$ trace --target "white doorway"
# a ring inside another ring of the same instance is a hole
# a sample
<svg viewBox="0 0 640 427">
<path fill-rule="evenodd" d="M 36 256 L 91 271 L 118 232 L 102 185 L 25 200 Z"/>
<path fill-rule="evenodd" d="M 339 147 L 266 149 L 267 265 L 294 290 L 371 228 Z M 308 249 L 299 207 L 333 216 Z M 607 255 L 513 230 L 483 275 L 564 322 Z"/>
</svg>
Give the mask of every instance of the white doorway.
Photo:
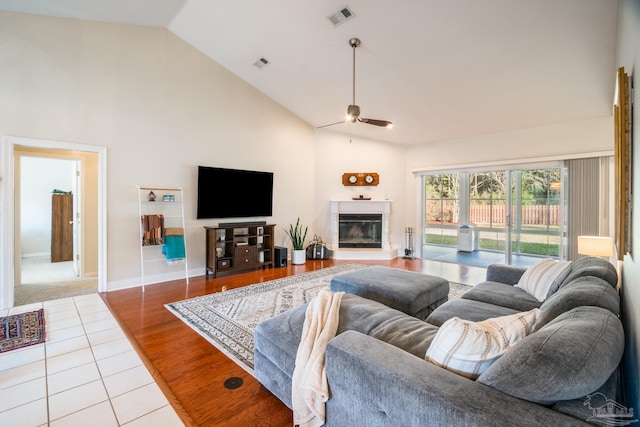
<svg viewBox="0 0 640 427">
<path fill-rule="evenodd" d="M 97 164 L 97 154 L 70 152 L 66 150 L 45 150 L 16 147 L 14 153 L 16 157 L 16 203 L 19 214 L 16 218 L 16 234 L 19 238 L 16 265 L 14 293 L 14 305 L 21 305 L 95 292 L 98 288 L 96 215 L 97 211 L 97 199 L 93 197 L 83 198 L 83 183 L 94 187 L 86 189 L 95 193 L 97 181 L 97 168 L 91 166 Z M 88 233 L 83 233 L 86 221 Z M 84 177 L 84 171 L 92 176 Z M 61 207 L 65 207 L 64 212 L 59 211 Z"/>
<path fill-rule="evenodd" d="M 7 237 L 0 240 L 0 257 L 2 264 L 2 283 L 0 287 L 0 306 L 4 308 L 13 307 L 15 300 L 15 286 L 20 284 L 23 278 L 22 266 L 23 244 L 31 245 L 36 243 L 36 248 L 30 248 L 25 252 L 34 255 L 46 253 L 42 250 L 47 241 L 41 236 L 27 243 L 22 241 L 20 225 L 22 221 L 20 162 L 23 156 L 32 157 L 66 159 L 76 163 L 82 169 L 85 165 L 90 165 L 85 171 L 81 171 L 81 176 L 91 176 L 94 182 L 93 191 L 93 203 L 86 204 L 87 200 L 78 189 L 75 181 L 69 185 L 78 193 L 77 201 L 77 211 L 85 213 L 77 217 L 80 226 L 74 228 L 74 236 L 76 253 L 70 267 L 72 277 L 93 276 L 94 286 L 100 292 L 106 291 L 106 148 L 102 147 L 46 140 L 14 137 L 4 137 L 3 144 L 2 180 L 0 181 L 2 233 Z M 82 221 L 93 222 L 94 244 L 84 245 L 78 242 L 87 241 L 86 230 Z M 78 255 L 80 263 L 74 266 Z M 82 161 L 88 159 L 93 157 L 93 161 Z M 79 178 L 77 182 L 82 182 L 84 178 Z"/>
</svg>

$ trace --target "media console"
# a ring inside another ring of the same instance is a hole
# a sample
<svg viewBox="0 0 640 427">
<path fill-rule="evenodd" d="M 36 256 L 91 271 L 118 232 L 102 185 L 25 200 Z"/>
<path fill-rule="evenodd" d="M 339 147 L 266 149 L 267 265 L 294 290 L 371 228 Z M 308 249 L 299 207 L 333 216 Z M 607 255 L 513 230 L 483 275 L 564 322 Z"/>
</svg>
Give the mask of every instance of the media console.
<svg viewBox="0 0 640 427">
<path fill-rule="evenodd" d="M 211 273 L 216 277 L 220 275 L 233 274 L 252 269 L 274 267 L 274 238 L 275 224 L 248 223 L 234 223 L 225 225 L 221 224 L 216 227 L 205 226 L 206 234 L 206 275 Z"/>
</svg>

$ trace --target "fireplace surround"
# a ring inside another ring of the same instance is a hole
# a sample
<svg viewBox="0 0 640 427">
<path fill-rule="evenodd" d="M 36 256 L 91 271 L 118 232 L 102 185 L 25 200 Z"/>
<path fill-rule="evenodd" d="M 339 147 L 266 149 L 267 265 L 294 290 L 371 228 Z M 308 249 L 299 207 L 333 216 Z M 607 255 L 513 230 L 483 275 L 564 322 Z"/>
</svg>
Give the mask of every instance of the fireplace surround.
<svg viewBox="0 0 640 427">
<path fill-rule="evenodd" d="M 389 221 L 391 210 L 391 200 L 337 200 L 330 202 L 331 220 L 331 232 L 330 247 L 334 259 L 392 259 L 397 257 L 398 249 L 391 246 L 389 238 Z"/>
</svg>

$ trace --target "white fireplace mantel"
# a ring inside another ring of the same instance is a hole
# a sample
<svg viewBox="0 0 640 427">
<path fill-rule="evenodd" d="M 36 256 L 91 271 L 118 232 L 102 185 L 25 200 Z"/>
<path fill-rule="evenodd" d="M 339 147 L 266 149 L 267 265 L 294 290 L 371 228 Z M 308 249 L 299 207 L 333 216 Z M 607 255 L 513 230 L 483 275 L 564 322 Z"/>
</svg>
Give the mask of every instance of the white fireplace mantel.
<svg viewBox="0 0 640 427">
<path fill-rule="evenodd" d="M 392 259 L 397 257 L 398 249 L 391 246 L 389 235 L 389 219 L 391 212 L 391 200 L 334 200 L 330 202 L 331 222 L 331 231 L 330 248 L 332 251 L 334 259 Z M 382 248 L 339 248 L 339 215 L 344 213 L 355 214 L 382 214 Z"/>
</svg>

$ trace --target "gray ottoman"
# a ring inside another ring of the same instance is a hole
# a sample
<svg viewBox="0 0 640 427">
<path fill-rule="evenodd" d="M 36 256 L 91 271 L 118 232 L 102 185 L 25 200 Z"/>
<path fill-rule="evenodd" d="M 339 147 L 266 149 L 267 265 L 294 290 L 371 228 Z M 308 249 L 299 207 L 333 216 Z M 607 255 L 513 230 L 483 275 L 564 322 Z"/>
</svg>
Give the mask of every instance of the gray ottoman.
<svg viewBox="0 0 640 427">
<path fill-rule="evenodd" d="M 356 295 L 379 302 L 387 306 L 423 320 L 436 308 L 448 300 L 449 282 L 443 278 L 405 270 L 381 266 L 372 266 L 355 271 L 338 275 L 332 278 L 330 286 L 332 292 L 344 292 Z"/>
</svg>

